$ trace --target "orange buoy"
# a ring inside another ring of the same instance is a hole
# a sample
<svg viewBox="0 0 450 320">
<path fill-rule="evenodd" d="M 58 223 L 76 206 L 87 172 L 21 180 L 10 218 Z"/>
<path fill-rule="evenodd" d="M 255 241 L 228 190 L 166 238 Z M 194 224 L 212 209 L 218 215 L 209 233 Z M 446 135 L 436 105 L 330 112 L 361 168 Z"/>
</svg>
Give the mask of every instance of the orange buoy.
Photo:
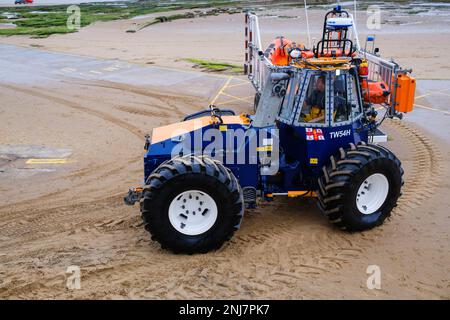
<svg viewBox="0 0 450 320">
<path fill-rule="evenodd" d="M 290 55 L 290 51 L 295 48 L 299 48 L 300 50 L 304 50 L 304 44 L 299 44 L 281 36 L 275 39 L 267 48 L 265 54 L 268 59 L 275 65 L 280 66 L 288 66 L 292 59 Z"/>
<path fill-rule="evenodd" d="M 376 104 L 381 104 L 387 102 L 390 94 L 390 91 L 388 86 L 385 82 L 381 81 L 373 81 L 364 79 L 361 83 L 364 101 Z"/>
</svg>

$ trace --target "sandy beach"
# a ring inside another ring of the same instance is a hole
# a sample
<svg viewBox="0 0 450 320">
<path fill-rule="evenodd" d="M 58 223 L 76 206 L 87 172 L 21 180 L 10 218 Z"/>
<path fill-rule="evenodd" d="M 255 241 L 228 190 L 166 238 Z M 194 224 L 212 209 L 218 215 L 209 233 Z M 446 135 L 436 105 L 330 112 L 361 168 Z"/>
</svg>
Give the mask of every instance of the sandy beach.
<svg viewBox="0 0 450 320">
<path fill-rule="evenodd" d="M 242 64 L 244 55 L 243 14 L 223 14 L 204 18 L 188 19 L 154 25 L 131 34 L 125 31 L 154 17 L 95 23 L 75 33 L 40 39 L 17 36 L 0 38 L 0 57 L 4 74 L 0 78 L 0 146 L 44 146 L 54 154 L 68 150 L 68 161 L 64 166 L 44 165 L 28 170 L 24 158 L 0 156 L 0 297 L 4 299 L 18 298 L 137 299 L 407 299 L 450 299 L 449 206 L 450 149 L 448 138 L 411 121 L 388 120 L 382 128 L 391 136 L 387 145 L 401 159 L 405 172 L 405 189 L 391 217 L 382 227 L 362 233 L 345 233 L 333 228 L 319 212 L 314 201 L 306 199 L 278 199 L 271 203 L 261 203 L 258 209 L 246 211 L 242 226 L 233 239 L 216 252 L 194 256 L 173 255 L 152 241 L 142 226 L 138 207 L 124 207 L 122 199 L 128 188 L 141 183 L 144 135 L 154 127 L 180 120 L 184 115 L 205 108 L 228 79 L 228 75 L 203 73 L 195 69 L 184 59 L 195 58 Z M 413 70 L 418 80 L 449 80 L 450 16 L 404 15 L 393 12 L 385 12 L 381 30 L 366 30 L 364 11 L 357 14 L 361 37 L 375 33 L 382 54 Z M 264 10 L 259 13 L 264 44 L 277 35 L 306 42 L 304 11 L 300 9 Z M 243 98 L 226 105 L 240 112 L 251 112 L 253 90 L 244 76 L 233 76 L 229 93 Z M 81 266 L 82 286 L 80 290 L 67 290 L 65 269 L 71 265 Z M 382 271 L 382 290 L 369 290 L 366 285 L 368 265 L 378 265 Z M 312 36 L 319 38 L 324 11 L 312 10 L 310 17 Z M 417 93 L 419 104 L 434 109 L 431 98 L 437 90 L 420 89 Z M 161 74 L 170 73 L 170 83 L 157 82 Z M 450 113 L 424 110 L 437 117 L 448 117 Z M 450 88 L 441 88 L 442 99 L 448 96 Z M 35 55 L 40 57 L 36 63 L 26 62 Z M 221 97 L 218 102 L 226 102 L 228 97 Z"/>
</svg>

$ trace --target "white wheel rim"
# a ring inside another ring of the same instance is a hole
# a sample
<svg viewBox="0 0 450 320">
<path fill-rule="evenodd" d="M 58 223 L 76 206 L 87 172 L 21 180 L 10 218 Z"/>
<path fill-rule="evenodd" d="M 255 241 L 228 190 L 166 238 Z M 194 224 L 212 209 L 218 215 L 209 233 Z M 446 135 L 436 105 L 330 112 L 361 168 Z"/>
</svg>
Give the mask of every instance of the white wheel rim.
<svg viewBox="0 0 450 320">
<path fill-rule="evenodd" d="M 190 190 L 181 193 L 174 198 L 171 203 L 168 211 L 169 219 L 173 227 L 179 232 L 186 235 L 199 235 L 209 230 L 213 226 L 217 219 L 218 211 L 216 203 L 213 198 L 206 193 L 198 190 Z"/>
<path fill-rule="evenodd" d="M 382 206 L 386 199 L 389 191 L 389 182 L 385 175 L 377 173 L 366 178 L 360 186 L 357 193 L 356 198 L 356 202 L 358 210 L 363 214 L 371 214 L 377 211 Z"/>
</svg>

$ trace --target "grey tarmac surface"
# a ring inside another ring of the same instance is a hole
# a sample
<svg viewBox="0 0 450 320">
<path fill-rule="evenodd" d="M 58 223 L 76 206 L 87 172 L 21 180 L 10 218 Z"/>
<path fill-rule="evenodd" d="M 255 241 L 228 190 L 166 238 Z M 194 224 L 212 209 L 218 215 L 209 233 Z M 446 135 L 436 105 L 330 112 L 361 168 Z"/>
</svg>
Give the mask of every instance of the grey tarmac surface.
<svg viewBox="0 0 450 320">
<path fill-rule="evenodd" d="M 106 60 L 61 53 L 44 51 L 33 48 L 29 48 L 0 44 L 0 82 L 26 86 L 36 84 L 50 83 L 70 79 L 75 79 L 89 81 L 107 81 L 141 87 L 157 87 L 166 91 L 201 97 L 209 97 L 219 89 L 227 79 L 227 77 L 192 71 L 178 70 L 147 65 L 134 64 L 116 60 Z"/>
</svg>

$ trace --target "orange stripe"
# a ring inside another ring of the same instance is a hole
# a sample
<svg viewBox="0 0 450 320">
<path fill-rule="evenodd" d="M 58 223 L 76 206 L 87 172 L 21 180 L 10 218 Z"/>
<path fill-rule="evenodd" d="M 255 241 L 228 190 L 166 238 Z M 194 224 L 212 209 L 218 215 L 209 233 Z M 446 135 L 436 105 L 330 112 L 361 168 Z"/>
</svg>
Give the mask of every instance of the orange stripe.
<svg viewBox="0 0 450 320">
<path fill-rule="evenodd" d="M 207 116 L 164 126 L 153 129 L 151 141 L 152 144 L 167 140 L 180 135 L 200 129 L 211 124 L 211 117 Z M 230 124 L 239 124 L 244 125 L 244 120 L 239 116 L 222 116 L 223 121 L 225 125 Z"/>
</svg>

